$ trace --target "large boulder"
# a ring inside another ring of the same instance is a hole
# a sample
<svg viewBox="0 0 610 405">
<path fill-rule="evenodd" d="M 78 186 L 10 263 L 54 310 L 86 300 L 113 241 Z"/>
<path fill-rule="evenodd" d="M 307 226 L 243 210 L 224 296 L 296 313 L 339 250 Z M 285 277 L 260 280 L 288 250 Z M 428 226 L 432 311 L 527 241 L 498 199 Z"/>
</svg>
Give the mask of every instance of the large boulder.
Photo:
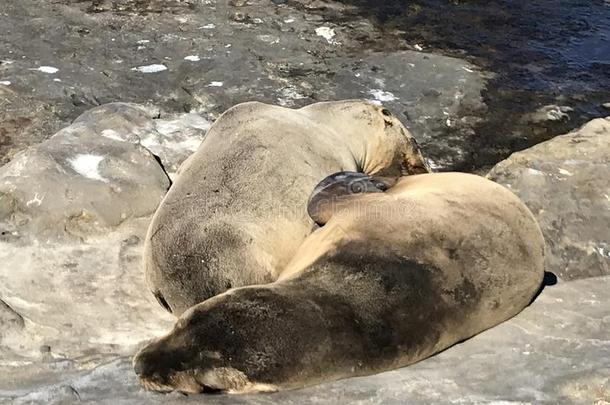
<svg viewBox="0 0 610 405">
<path fill-rule="evenodd" d="M 508 187 L 522 199 L 538 219 L 547 243 L 547 270 L 566 280 L 576 279 L 610 274 L 610 117 L 593 120 L 579 129 L 512 155 L 498 164 L 489 172 L 488 177 Z"/>
<path fill-rule="evenodd" d="M 196 151 L 212 123 L 196 113 L 176 114 L 161 118 L 161 113 L 158 108 L 130 103 L 114 102 L 86 111 L 74 121 L 75 125 L 82 124 L 88 133 L 110 139 L 139 144 L 158 157 L 166 172 L 171 175 L 176 172 L 183 161 Z"/>
<path fill-rule="evenodd" d="M 208 122 L 196 114 L 186 114 L 159 120 L 159 110 L 129 103 L 112 103 L 88 111 L 76 119 L 73 124 L 59 132 L 46 141 L 17 154 L 11 161 L 0 169 L 0 223 L 3 241 L 33 239 L 50 242 L 76 238 L 85 239 L 92 235 L 99 235 L 117 228 L 128 220 L 147 217 L 152 214 L 169 187 L 170 181 L 164 169 L 172 174 L 186 158 L 197 148 L 209 126 Z"/>
</svg>

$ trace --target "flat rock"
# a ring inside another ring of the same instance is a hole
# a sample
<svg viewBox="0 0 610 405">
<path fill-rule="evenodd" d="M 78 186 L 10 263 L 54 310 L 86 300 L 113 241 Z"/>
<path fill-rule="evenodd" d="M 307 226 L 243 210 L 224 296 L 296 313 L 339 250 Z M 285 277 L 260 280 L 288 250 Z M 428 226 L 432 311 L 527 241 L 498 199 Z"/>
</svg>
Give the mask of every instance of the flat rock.
<svg viewBox="0 0 610 405">
<path fill-rule="evenodd" d="M 378 403 L 403 404 L 455 403 L 464 404 L 492 403 L 497 404 L 607 404 L 610 399 L 610 342 L 608 334 L 610 319 L 608 315 L 610 276 L 548 286 L 532 305 L 514 318 L 428 359 L 409 367 L 368 377 L 349 379 L 300 390 L 269 394 L 234 396 L 217 395 L 185 397 L 175 393 L 164 395 L 147 392 L 139 387 L 128 356 L 112 356 L 83 363 L 78 361 L 49 363 L 33 362 L 28 369 L 4 367 L 13 382 L 10 386 L 4 380 L 0 384 L 0 400 L 16 404 L 33 403 L 100 403 L 165 404 L 197 403 L 224 404 L 296 404 L 305 403 L 324 404 L 347 403 L 372 404 Z"/>
<path fill-rule="evenodd" d="M 3 338 L 12 333 L 17 332 L 21 332 L 24 327 L 24 321 L 23 317 L 14 310 L 8 305 L 4 301 L 0 300 L 0 343 Z"/>
<path fill-rule="evenodd" d="M 145 286 L 144 274 L 141 268 L 141 250 L 149 218 L 130 221 L 119 229 L 96 238 L 91 236 L 87 242 L 52 244 L 31 243 L 26 245 L 0 242 L 0 367 L 0 386 L 4 388 L 17 386 L 26 387 L 39 381 L 61 381 L 81 369 L 89 369 L 122 355 L 129 355 L 144 341 L 160 334 L 171 326 L 173 318 L 160 308 Z"/>
<path fill-rule="evenodd" d="M 610 274 L 610 117 L 592 120 L 579 129 L 512 155 L 498 164 L 489 172 L 488 177 L 508 187 L 519 196 L 536 216 L 547 242 L 547 270 L 566 280 L 597 276 Z"/>
</svg>

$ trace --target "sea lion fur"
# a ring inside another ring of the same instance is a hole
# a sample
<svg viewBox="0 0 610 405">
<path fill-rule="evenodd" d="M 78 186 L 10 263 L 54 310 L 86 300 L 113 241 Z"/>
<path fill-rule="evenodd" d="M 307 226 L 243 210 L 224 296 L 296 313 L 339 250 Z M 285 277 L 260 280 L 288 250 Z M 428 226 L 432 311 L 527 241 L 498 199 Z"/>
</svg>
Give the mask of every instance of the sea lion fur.
<svg viewBox="0 0 610 405">
<path fill-rule="evenodd" d="M 398 176 L 429 172 L 428 167 L 411 135 L 401 123 L 384 108 L 368 102 L 353 100 L 349 101 L 318 103 L 299 109 L 291 109 L 255 102 L 240 104 L 226 111 L 211 127 L 198 150 L 183 164 L 175 181 L 154 215 L 145 240 L 144 265 L 148 287 L 161 305 L 177 316 L 192 306 L 234 287 L 274 282 L 304 240 L 317 227 L 307 213 L 307 197 L 318 182 L 330 174 L 344 170 L 387 176 Z"/>
<path fill-rule="evenodd" d="M 216 390 L 238 393 L 265 390 L 291 389 L 342 378 L 367 375 L 404 366 L 425 358 L 514 316 L 529 304 L 543 280 L 544 240 L 533 215 L 517 197 L 502 186 L 477 176 L 457 173 L 440 173 L 402 177 L 386 192 L 357 194 L 333 211 L 327 223 L 306 238 L 275 282 L 269 284 L 234 288 L 196 305 L 182 314 L 171 332 L 142 349 L 133 362 L 144 386 L 192 393 Z"/>
</svg>

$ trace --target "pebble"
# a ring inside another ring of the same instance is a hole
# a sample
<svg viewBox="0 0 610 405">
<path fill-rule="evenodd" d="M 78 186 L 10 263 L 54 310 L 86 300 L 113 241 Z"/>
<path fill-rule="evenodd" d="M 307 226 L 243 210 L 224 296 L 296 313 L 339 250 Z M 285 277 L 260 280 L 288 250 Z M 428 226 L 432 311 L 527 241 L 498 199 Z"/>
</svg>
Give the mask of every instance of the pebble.
<svg viewBox="0 0 610 405">
<path fill-rule="evenodd" d="M 155 73 L 164 71 L 168 69 L 165 65 L 161 64 L 152 64 L 150 65 L 135 67 L 130 70 L 135 71 L 142 73 Z"/>
</svg>

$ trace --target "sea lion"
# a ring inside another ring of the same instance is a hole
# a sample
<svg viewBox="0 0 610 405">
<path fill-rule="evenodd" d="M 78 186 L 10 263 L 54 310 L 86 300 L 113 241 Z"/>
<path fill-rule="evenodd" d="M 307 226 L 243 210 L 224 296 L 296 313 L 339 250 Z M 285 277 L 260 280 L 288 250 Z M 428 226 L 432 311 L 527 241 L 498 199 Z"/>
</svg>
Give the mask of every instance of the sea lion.
<svg viewBox="0 0 610 405">
<path fill-rule="evenodd" d="M 344 184 L 362 175 L 335 176 L 322 189 L 335 182 L 339 183 L 337 194 L 327 193 L 328 198 L 341 198 L 343 203 L 330 206 L 326 224 L 311 234 L 302 244 L 276 281 L 270 284 L 235 288 L 196 305 L 181 315 L 172 331 L 141 350 L 134 359 L 134 367 L 143 385 L 152 390 L 194 393 L 216 390 L 237 393 L 291 389 L 342 378 L 373 374 L 414 363 L 514 316 L 530 303 L 543 280 L 544 240 L 533 215 L 517 197 L 504 187 L 478 176 L 458 173 L 440 173 L 401 177 L 387 191 L 350 194 Z"/>
<path fill-rule="evenodd" d="M 341 203 L 349 201 L 349 197 L 354 194 L 369 193 L 378 193 L 386 191 L 395 181 L 393 178 L 373 177 L 363 173 L 351 172 L 340 172 L 331 175 L 318 184 L 312 193 L 308 201 L 307 207 L 307 211 L 310 217 L 319 225 L 323 225 L 327 222 L 336 206 Z"/>
<path fill-rule="evenodd" d="M 177 316 L 190 307 L 233 287 L 274 282 L 306 237 L 317 227 L 307 213 L 307 197 L 319 180 L 335 172 L 346 170 L 378 175 L 395 176 L 429 172 L 428 168 L 413 138 L 403 125 L 383 107 L 361 101 L 341 101 L 315 104 L 296 110 L 254 102 L 237 105 L 224 113 L 211 127 L 198 150 L 183 164 L 175 181 L 154 215 L 145 241 L 144 264 L 148 286 L 161 305 Z"/>
</svg>

